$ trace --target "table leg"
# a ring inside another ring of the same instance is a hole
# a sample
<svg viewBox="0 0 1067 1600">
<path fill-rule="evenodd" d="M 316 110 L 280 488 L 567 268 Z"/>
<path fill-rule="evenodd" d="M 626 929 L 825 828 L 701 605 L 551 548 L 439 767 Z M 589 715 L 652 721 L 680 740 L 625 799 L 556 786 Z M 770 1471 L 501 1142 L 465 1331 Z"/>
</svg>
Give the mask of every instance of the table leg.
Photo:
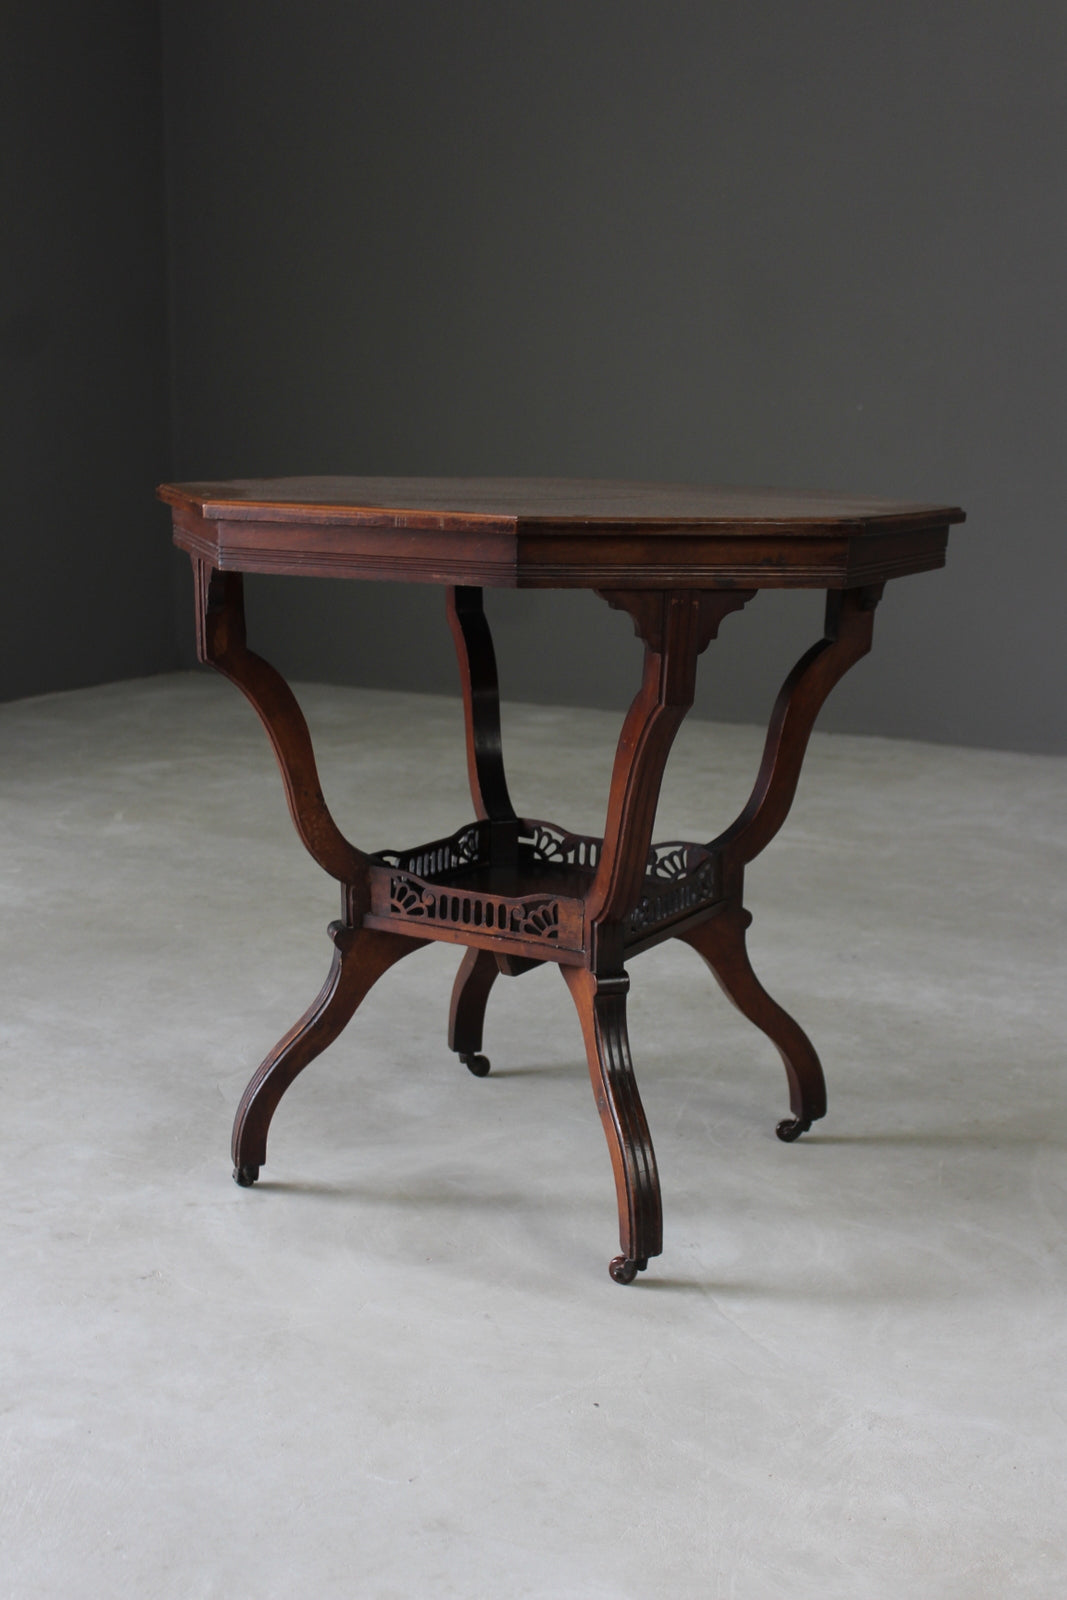
<svg viewBox="0 0 1067 1600">
<path fill-rule="evenodd" d="M 824 636 L 800 660 L 784 682 L 773 707 L 761 764 L 752 793 L 736 820 L 706 847 L 722 856 L 727 875 L 736 875 L 770 843 L 785 821 L 793 801 L 810 735 L 821 707 L 838 680 L 871 649 L 874 615 L 884 584 L 827 594 Z"/>
<path fill-rule="evenodd" d="M 464 705 L 469 784 L 477 818 L 517 824 L 517 818 L 508 793 L 503 763 L 499 705 L 498 674 L 490 629 L 484 611 L 482 589 L 470 586 L 454 586 L 446 591 L 447 615 L 456 650 Z"/>
<path fill-rule="evenodd" d="M 465 952 L 453 988 L 449 1020 L 448 1045 L 475 1076 L 482 1077 L 490 1073 L 489 1059 L 481 1053 L 485 1012 L 489 993 L 500 972 L 496 957 L 491 951 L 470 947 Z"/>
<path fill-rule="evenodd" d="M 828 593 L 824 637 L 803 656 L 784 683 L 773 708 L 760 769 L 749 799 L 734 823 L 706 847 L 721 856 L 726 909 L 678 936 L 700 953 L 731 1002 L 772 1040 L 781 1055 L 788 1076 L 792 1117 L 777 1123 L 778 1137 L 792 1143 L 826 1112 L 826 1087 L 821 1065 L 812 1043 L 798 1023 L 766 993 L 751 967 L 744 937 L 753 917 L 742 905 L 745 866 L 769 844 L 784 823 L 794 799 L 807 746 L 818 713 L 835 684 L 871 647 L 874 611 L 884 586 Z"/>
<path fill-rule="evenodd" d="M 493 864 L 505 865 L 516 860 L 519 821 L 508 792 L 502 754 L 498 676 L 491 632 L 484 611 L 482 589 L 474 586 L 454 586 L 445 591 L 447 615 L 456 650 L 463 699 L 469 785 L 476 816 L 490 823 Z M 490 989 L 501 970 L 493 954 L 470 949 L 464 955 L 454 983 L 449 1020 L 448 1045 L 475 1076 L 486 1076 L 491 1068 L 487 1057 L 481 1054 L 484 1018 Z"/>
<path fill-rule="evenodd" d="M 359 921 L 368 900 L 368 859 L 338 829 L 323 798 L 307 724 L 289 685 L 270 664 L 247 648 L 242 575 L 217 571 L 207 561 L 193 557 L 197 604 L 197 644 L 199 657 L 229 678 L 251 703 L 268 734 L 280 768 L 290 812 L 300 838 L 316 862 L 343 885 L 344 921 L 329 925 L 335 953 L 327 980 L 315 1002 L 263 1061 L 244 1091 L 235 1119 L 232 1141 L 235 1180 L 244 1187 L 254 1183 L 265 1160 L 267 1132 L 280 1099 L 299 1073 L 338 1036 L 378 977 L 400 958 L 425 944 L 425 940 L 360 928 Z"/>
<path fill-rule="evenodd" d="M 335 1040 L 379 977 L 402 957 L 421 947 L 426 941 L 378 931 L 356 928 L 334 921 L 329 930 L 335 948 L 330 970 L 321 992 L 302 1018 L 290 1029 L 263 1061 L 244 1091 L 234 1122 L 232 1145 L 235 1181 L 245 1188 L 255 1182 L 265 1161 L 268 1127 L 281 1098 L 302 1070 Z"/>
<path fill-rule="evenodd" d="M 716 634 L 721 619 L 751 598 L 751 591 L 614 591 L 603 594 L 611 605 L 629 612 L 646 647 L 641 687 L 624 720 L 615 757 L 602 852 L 587 900 L 587 965 L 561 968 L 580 1015 L 593 1088 L 615 1175 L 622 1254 L 611 1261 L 608 1270 L 615 1281 L 628 1284 L 662 1248 L 661 1194 L 654 1152 L 633 1069 L 626 1026 L 626 998 L 630 981 L 623 967 L 625 925 L 642 892 L 662 778 L 673 740 L 693 700 L 698 656 Z"/>
<path fill-rule="evenodd" d="M 609 1148 L 615 1179 L 622 1253 L 609 1262 L 609 1273 L 617 1283 L 630 1283 L 662 1249 L 662 1212 L 659 1180 L 650 1133 L 634 1075 L 626 1023 L 626 999 L 630 978 L 623 972 L 601 977 L 585 968 L 565 966 L 560 969 L 576 1004 L 583 1031 L 595 1100 Z"/>
<path fill-rule="evenodd" d="M 263 723 L 278 762 L 293 823 L 308 852 L 329 875 L 352 887 L 366 880 L 367 858 L 338 829 L 323 798 L 307 724 L 289 685 L 270 664 L 247 648 L 242 574 L 220 572 L 200 558 L 192 558 L 197 602 L 197 647 L 199 660 L 214 666 L 244 694 Z"/>
<path fill-rule="evenodd" d="M 745 931 L 752 921 L 750 912 L 736 905 L 679 936 L 702 956 L 724 992 L 738 1010 L 766 1034 L 777 1047 L 787 1073 L 793 1117 L 777 1123 L 778 1137 L 790 1143 L 810 1128 L 812 1122 L 826 1114 L 826 1089 L 821 1065 L 811 1041 L 797 1022 L 766 992 L 752 968 L 745 943 Z"/>
</svg>

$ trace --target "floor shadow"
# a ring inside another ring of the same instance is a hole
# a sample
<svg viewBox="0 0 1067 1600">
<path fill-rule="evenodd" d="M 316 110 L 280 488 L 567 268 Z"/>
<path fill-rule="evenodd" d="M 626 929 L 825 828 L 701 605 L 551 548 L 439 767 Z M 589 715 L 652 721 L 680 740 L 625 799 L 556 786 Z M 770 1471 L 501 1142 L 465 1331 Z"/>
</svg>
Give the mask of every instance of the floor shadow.
<svg viewBox="0 0 1067 1600">
<path fill-rule="evenodd" d="M 1001 1130 L 987 1127 L 949 1132 L 910 1130 L 882 1133 L 823 1133 L 812 1130 L 798 1142 L 806 1146 L 904 1146 L 926 1148 L 993 1150 L 1004 1148 L 1063 1148 L 1067 1142 L 1062 1138 L 1050 1137 L 1047 1124 L 1039 1129 L 1014 1128 Z"/>
<path fill-rule="evenodd" d="M 584 1076 L 584 1068 L 580 1065 L 568 1063 L 542 1066 L 530 1065 L 498 1068 L 493 1065 L 489 1076 L 493 1078 L 542 1077 L 551 1078 L 580 1077 Z"/>
<path fill-rule="evenodd" d="M 333 1183 L 311 1180 L 278 1180 L 260 1179 L 254 1186 L 255 1190 L 270 1194 L 353 1203 L 358 1202 L 394 1206 L 410 1206 L 422 1209 L 452 1207 L 519 1209 L 530 1204 L 529 1196 L 514 1192 L 506 1193 L 464 1189 L 459 1186 L 397 1189 L 347 1181 Z"/>
<path fill-rule="evenodd" d="M 650 1277 L 644 1274 L 639 1274 L 632 1287 L 647 1291 L 667 1291 L 713 1295 L 724 1290 L 723 1285 L 710 1280 L 706 1282 L 696 1279 L 688 1279 L 676 1277 Z"/>
<path fill-rule="evenodd" d="M 702 1279 L 673 1276 L 659 1277 L 640 1274 L 629 1288 L 643 1292 L 657 1292 L 705 1296 L 727 1313 L 744 1303 L 761 1301 L 800 1305 L 832 1305 L 844 1308 L 940 1304 L 959 1304 L 961 1287 L 957 1277 L 949 1271 L 943 1277 L 929 1276 L 921 1280 L 902 1274 L 893 1275 L 873 1269 L 869 1278 L 851 1276 L 847 1281 L 798 1281 L 794 1279 Z"/>
</svg>

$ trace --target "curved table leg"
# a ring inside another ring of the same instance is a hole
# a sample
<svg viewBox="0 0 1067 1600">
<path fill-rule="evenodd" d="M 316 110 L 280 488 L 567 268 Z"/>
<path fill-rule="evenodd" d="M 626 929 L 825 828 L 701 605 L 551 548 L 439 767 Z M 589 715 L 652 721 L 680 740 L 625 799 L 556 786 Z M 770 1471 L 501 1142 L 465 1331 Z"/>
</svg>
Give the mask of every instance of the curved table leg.
<svg viewBox="0 0 1067 1600">
<path fill-rule="evenodd" d="M 500 972 L 495 955 L 487 950 L 469 947 L 465 952 L 453 986 L 448 1029 L 448 1047 L 459 1054 L 461 1062 L 476 1076 L 483 1077 L 489 1073 L 490 1061 L 481 1053 L 485 1012 L 490 991 Z"/>
<path fill-rule="evenodd" d="M 827 594 L 824 637 L 801 658 L 784 682 L 772 710 L 761 765 L 751 795 L 735 821 L 706 846 L 723 857 L 728 889 L 740 896 L 741 870 L 766 848 L 782 826 L 792 806 L 808 744 L 818 713 L 834 686 L 871 648 L 874 616 L 884 584 Z"/>
<path fill-rule="evenodd" d="M 215 667 L 244 694 L 263 723 L 278 762 L 293 823 L 306 849 L 322 869 L 348 887 L 351 899 L 365 890 L 368 858 L 341 834 L 323 798 L 307 724 L 290 687 L 273 666 L 247 648 L 242 574 L 235 572 L 222 573 L 200 558 L 192 558 L 197 599 L 197 649 L 199 659 Z"/>
<path fill-rule="evenodd" d="M 625 923 L 638 901 L 647 870 L 651 836 L 663 772 L 675 734 L 693 701 L 698 656 L 715 635 L 723 618 L 750 600 L 752 591 L 657 591 L 599 590 L 609 605 L 628 612 L 645 647 L 641 686 L 627 713 L 616 749 L 602 847 L 593 882 L 586 896 L 587 966 L 560 967 L 581 1019 L 591 1079 L 614 1170 L 622 1254 L 611 1261 L 608 1271 L 616 1282 L 629 1283 L 663 1247 L 660 1187 L 652 1142 L 633 1071 L 626 1024 L 626 998 L 630 982 L 622 966 Z"/>
<path fill-rule="evenodd" d="M 751 966 L 744 939 L 752 917 L 742 906 L 745 867 L 769 844 L 786 820 L 795 795 L 806 750 L 819 710 L 835 685 L 871 648 L 874 613 L 884 587 L 883 583 L 827 594 L 824 637 L 802 657 L 782 685 L 771 715 L 761 765 L 751 795 L 735 821 L 706 847 L 721 859 L 725 910 L 679 936 L 701 954 L 731 1002 L 772 1040 L 781 1055 L 787 1073 L 793 1117 L 777 1124 L 778 1137 L 788 1142 L 795 1140 L 826 1112 L 826 1091 L 822 1068 L 812 1043 L 796 1021 L 764 991 Z"/>
<path fill-rule="evenodd" d="M 446 608 L 457 656 L 464 707 L 469 785 L 478 818 L 518 824 L 507 788 L 502 754 L 498 676 L 491 634 L 483 608 L 482 591 L 479 587 L 453 586 L 446 591 Z"/>
<path fill-rule="evenodd" d="M 513 865 L 517 858 L 519 821 L 508 793 L 502 752 L 498 676 L 492 636 L 484 610 L 481 587 L 453 586 L 446 590 L 446 613 L 456 652 L 463 700 L 469 786 L 477 818 L 490 822 L 491 856 L 495 865 Z M 471 948 L 466 952 L 453 987 L 447 1042 L 474 1075 L 487 1076 L 491 1065 L 481 1051 L 484 1016 L 489 993 L 500 970 L 493 955 Z"/>
<path fill-rule="evenodd" d="M 821 1064 L 812 1043 L 800 1025 L 766 992 L 751 966 L 745 938 L 752 914 L 738 905 L 677 936 L 699 953 L 734 1006 L 770 1038 L 781 1056 L 788 1079 L 793 1117 L 777 1124 L 778 1137 L 790 1143 L 826 1113 L 826 1088 Z"/>
<path fill-rule="evenodd" d="M 754 591 L 642 591 L 600 590 L 601 595 L 613 608 L 627 611 L 645 647 L 641 686 L 625 717 L 614 759 L 603 843 L 594 881 L 586 897 L 586 916 L 593 933 L 591 965 L 608 974 L 621 967 L 620 930 L 637 903 L 648 867 L 648 857 L 662 778 L 673 740 L 693 701 L 698 657 L 713 639 L 723 618 L 746 604 Z"/>
<path fill-rule="evenodd" d="M 394 963 L 427 942 L 400 935 L 356 928 L 334 921 L 329 930 L 335 949 L 328 978 L 312 1006 L 266 1057 L 249 1082 L 240 1101 L 233 1128 L 232 1149 L 235 1182 L 246 1188 L 255 1182 L 265 1161 L 268 1127 L 282 1097 L 301 1071 L 337 1037 L 378 978 Z"/>
<path fill-rule="evenodd" d="M 562 966 L 561 971 L 579 1012 L 596 1103 L 608 1144 L 615 1177 L 622 1254 L 610 1261 L 609 1272 L 615 1281 L 628 1284 L 662 1248 L 662 1216 L 659 1180 L 650 1133 L 633 1071 L 626 1024 L 626 997 L 630 982 L 625 972 L 602 978 L 584 968 Z"/>
</svg>

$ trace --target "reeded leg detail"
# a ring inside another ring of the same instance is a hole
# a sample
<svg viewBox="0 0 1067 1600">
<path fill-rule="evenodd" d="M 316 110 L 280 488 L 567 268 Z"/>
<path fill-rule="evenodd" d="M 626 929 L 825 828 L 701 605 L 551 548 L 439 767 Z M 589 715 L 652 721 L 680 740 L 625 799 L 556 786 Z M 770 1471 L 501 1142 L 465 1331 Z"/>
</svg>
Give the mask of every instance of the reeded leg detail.
<svg viewBox="0 0 1067 1600">
<path fill-rule="evenodd" d="M 625 1003 L 630 981 L 624 972 L 600 979 L 587 969 L 565 966 L 560 968 L 578 1010 L 586 1045 L 588 1064 L 597 1106 L 608 1144 L 615 1177 L 622 1254 L 610 1263 L 609 1270 L 616 1282 L 627 1283 L 662 1249 L 662 1218 L 659 1180 L 650 1134 L 633 1071 L 626 1025 Z"/>
<path fill-rule="evenodd" d="M 337 1038 L 377 979 L 394 963 L 426 942 L 394 934 L 355 928 L 334 921 L 329 930 L 335 949 L 328 978 L 312 1006 L 266 1057 L 246 1087 L 235 1118 L 232 1143 L 235 1182 L 246 1188 L 255 1182 L 266 1159 L 266 1144 L 269 1125 L 281 1098 L 300 1072 Z"/>
<path fill-rule="evenodd" d="M 788 1079 L 793 1117 L 778 1124 L 778 1137 L 790 1143 L 810 1128 L 812 1122 L 826 1114 L 826 1086 L 821 1064 L 812 1043 L 800 1025 L 767 993 L 752 969 L 744 938 L 752 915 L 739 907 L 722 913 L 678 936 L 700 954 L 735 1007 L 770 1038 L 781 1056 Z"/>
<path fill-rule="evenodd" d="M 490 991 L 499 973 L 496 956 L 488 951 L 471 947 L 465 951 L 453 988 L 448 1029 L 448 1044 L 450 1049 L 458 1053 L 462 1062 L 475 1076 L 482 1077 L 489 1073 L 490 1065 L 488 1058 L 481 1054 L 485 1012 Z"/>
</svg>

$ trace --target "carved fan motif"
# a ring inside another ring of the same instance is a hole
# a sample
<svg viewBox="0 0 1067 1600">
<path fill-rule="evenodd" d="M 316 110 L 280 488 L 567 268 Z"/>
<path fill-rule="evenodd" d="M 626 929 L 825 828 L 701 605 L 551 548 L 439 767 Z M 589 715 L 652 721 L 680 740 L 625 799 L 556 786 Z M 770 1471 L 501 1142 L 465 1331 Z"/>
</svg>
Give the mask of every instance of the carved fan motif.
<svg viewBox="0 0 1067 1600">
<path fill-rule="evenodd" d="M 558 938 L 559 906 L 557 901 L 546 901 L 525 912 L 519 931 L 549 939 Z"/>
<path fill-rule="evenodd" d="M 657 924 L 715 900 L 719 892 L 717 862 L 703 847 L 681 842 L 670 842 L 653 847 L 649 854 L 648 876 L 664 886 L 642 897 L 629 918 L 629 930 L 637 935 Z"/>
<path fill-rule="evenodd" d="M 423 889 L 411 879 L 396 876 L 391 883 L 391 906 L 394 911 L 410 917 L 433 916 L 435 897 L 427 890 Z"/>
<path fill-rule="evenodd" d="M 654 845 L 650 851 L 648 865 L 650 876 L 670 880 L 680 878 L 690 870 L 693 847 L 685 843 L 673 842 L 668 844 Z"/>
<path fill-rule="evenodd" d="M 549 824 L 537 821 L 524 823 L 522 842 L 527 845 L 535 859 L 564 865 L 594 867 L 598 864 L 602 841 L 594 836 L 575 835 Z"/>
</svg>

